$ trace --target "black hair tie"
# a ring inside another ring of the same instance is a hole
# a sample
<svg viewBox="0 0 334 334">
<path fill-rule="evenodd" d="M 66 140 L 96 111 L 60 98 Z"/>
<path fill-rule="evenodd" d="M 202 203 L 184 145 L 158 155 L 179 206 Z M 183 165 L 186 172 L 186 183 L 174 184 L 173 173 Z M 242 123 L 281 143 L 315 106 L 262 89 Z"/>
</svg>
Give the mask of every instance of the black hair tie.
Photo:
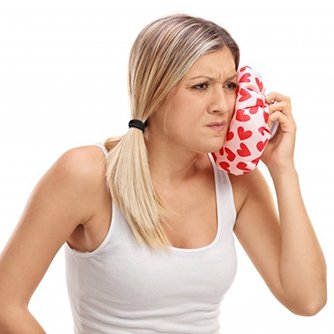
<svg viewBox="0 0 334 334">
<path fill-rule="evenodd" d="M 143 133 L 144 131 L 144 130 L 147 124 L 147 120 L 146 122 L 142 122 L 142 121 L 137 119 L 134 119 L 130 120 L 128 124 L 129 128 L 133 127 L 138 129 L 142 131 Z"/>
</svg>

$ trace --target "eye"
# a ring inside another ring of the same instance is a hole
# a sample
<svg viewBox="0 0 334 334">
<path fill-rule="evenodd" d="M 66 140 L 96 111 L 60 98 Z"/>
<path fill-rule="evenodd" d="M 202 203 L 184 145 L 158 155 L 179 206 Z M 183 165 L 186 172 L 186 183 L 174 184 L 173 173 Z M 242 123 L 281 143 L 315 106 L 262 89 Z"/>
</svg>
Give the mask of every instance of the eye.
<svg viewBox="0 0 334 334">
<path fill-rule="evenodd" d="M 202 82 L 204 83 L 200 83 L 193 86 L 191 87 L 195 90 L 202 91 L 204 91 L 208 89 L 208 82 Z"/>
<path fill-rule="evenodd" d="M 224 88 L 228 89 L 229 90 L 235 91 L 237 87 L 237 84 L 234 82 L 227 82 L 224 84 Z"/>
</svg>

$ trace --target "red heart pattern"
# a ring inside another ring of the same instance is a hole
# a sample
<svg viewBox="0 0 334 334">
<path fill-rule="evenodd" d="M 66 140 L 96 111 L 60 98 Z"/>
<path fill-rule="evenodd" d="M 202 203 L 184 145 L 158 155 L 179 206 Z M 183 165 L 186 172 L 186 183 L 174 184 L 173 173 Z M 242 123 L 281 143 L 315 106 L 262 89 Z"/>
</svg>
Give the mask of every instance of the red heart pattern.
<svg viewBox="0 0 334 334">
<path fill-rule="evenodd" d="M 241 143 L 239 149 L 237 151 L 238 155 L 242 157 L 250 156 L 251 154 L 251 153 L 248 147 L 243 143 Z"/>
<path fill-rule="evenodd" d="M 246 73 L 242 75 L 239 80 L 239 84 L 241 82 L 249 82 L 247 83 L 251 82 L 250 78 L 251 74 L 250 73 Z"/>
<path fill-rule="evenodd" d="M 265 92 L 263 83 L 260 75 L 249 66 L 244 66 L 238 72 L 238 79 L 237 96 L 235 110 L 236 110 L 231 120 L 230 124 L 223 147 L 217 152 L 213 152 L 212 154 L 216 164 L 219 168 L 236 175 L 240 175 L 248 173 L 255 169 L 261 158 L 261 156 L 271 136 L 271 132 L 268 126 L 269 110 L 268 105 L 265 100 Z"/>
<path fill-rule="evenodd" d="M 228 159 L 230 162 L 234 160 L 236 156 L 237 155 L 233 153 L 230 149 L 226 148 L 225 149 L 227 161 Z"/>
<path fill-rule="evenodd" d="M 250 120 L 252 118 L 249 115 L 245 114 L 245 110 L 241 109 L 238 109 L 236 112 L 236 120 L 240 121 L 241 122 L 246 122 Z"/>
<path fill-rule="evenodd" d="M 244 171 L 249 172 L 250 170 L 248 167 L 247 163 L 246 163 L 242 161 L 237 164 L 237 168 L 239 168 L 239 169 Z"/>
<path fill-rule="evenodd" d="M 249 108 L 249 112 L 252 114 L 256 114 L 259 110 L 259 106 L 257 106 Z"/>
<path fill-rule="evenodd" d="M 260 92 L 263 91 L 263 84 L 262 80 L 258 77 L 256 77 L 255 80 L 257 85 Z"/>
<path fill-rule="evenodd" d="M 259 141 L 256 145 L 256 146 L 260 153 L 263 149 L 264 149 L 268 141 L 268 139 L 264 140 L 266 141 Z"/>
<path fill-rule="evenodd" d="M 265 131 L 266 132 L 270 133 L 270 131 L 268 127 L 262 126 L 258 128 L 258 130 L 261 134 L 263 137 L 265 135 Z"/>
<path fill-rule="evenodd" d="M 241 139 L 239 140 L 244 140 L 252 136 L 252 131 L 250 130 L 245 131 L 244 127 L 240 126 L 237 130 L 239 138 Z"/>
<path fill-rule="evenodd" d="M 224 161 L 220 162 L 219 161 L 219 166 L 223 169 L 229 172 L 230 172 L 229 167 L 230 167 L 229 163 L 228 163 Z"/>
<path fill-rule="evenodd" d="M 234 133 L 230 131 L 229 131 L 226 136 L 226 140 L 228 141 L 233 139 L 234 135 Z"/>
<path fill-rule="evenodd" d="M 252 97 L 251 96 L 251 95 L 249 91 L 242 88 L 240 88 L 238 94 L 239 92 L 238 102 L 242 102 L 247 100 Z"/>
</svg>

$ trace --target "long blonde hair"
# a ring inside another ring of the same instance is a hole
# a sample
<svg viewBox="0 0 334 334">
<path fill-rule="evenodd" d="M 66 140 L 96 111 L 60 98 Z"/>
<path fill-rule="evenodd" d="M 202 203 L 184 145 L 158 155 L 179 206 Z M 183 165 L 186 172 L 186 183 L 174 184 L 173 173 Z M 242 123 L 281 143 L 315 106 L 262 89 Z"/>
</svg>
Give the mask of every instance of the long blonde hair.
<svg viewBox="0 0 334 334">
<path fill-rule="evenodd" d="M 239 47 L 226 30 L 212 22 L 199 18 L 180 14 L 161 18 L 146 26 L 140 33 L 134 43 L 130 54 L 128 78 L 128 85 L 132 118 L 149 122 L 150 115 L 157 111 L 172 88 L 179 83 L 193 64 L 202 56 L 226 46 L 230 49 L 234 57 L 236 70 L 239 64 Z M 131 127 L 126 134 L 119 140 L 112 138 L 107 139 L 104 144 L 109 150 L 106 175 L 111 194 L 131 228 L 137 240 L 153 248 L 163 248 L 170 245 L 169 241 L 162 227 L 164 220 L 164 206 L 154 187 L 150 172 L 148 155 L 142 131 Z"/>
</svg>

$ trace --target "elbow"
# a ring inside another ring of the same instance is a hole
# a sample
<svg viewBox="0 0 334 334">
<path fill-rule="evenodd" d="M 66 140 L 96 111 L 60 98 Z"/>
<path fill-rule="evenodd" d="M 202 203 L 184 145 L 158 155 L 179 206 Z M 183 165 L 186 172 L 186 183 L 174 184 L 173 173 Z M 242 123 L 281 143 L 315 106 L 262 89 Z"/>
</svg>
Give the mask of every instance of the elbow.
<svg viewBox="0 0 334 334">
<path fill-rule="evenodd" d="M 323 309 L 327 302 L 327 298 L 325 298 L 325 299 L 318 302 L 308 304 L 300 315 L 303 316 L 309 316 L 307 317 L 313 316 L 320 312 Z"/>
<path fill-rule="evenodd" d="M 325 306 L 327 302 L 327 282 L 325 274 L 321 279 L 299 288 L 295 287 L 293 289 L 289 288 L 289 294 L 286 289 L 283 295 L 285 296 L 283 304 L 293 313 L 300 316 L 310 317 L 315 315 L 321 311 Z"/>
<path fill-rule="evenodd" d="M 293 313 L 300 316 L 310 317 L 315 315 L 321 311 L 323 309 L 327 302 L 327 297 L 325 294 L 323 297 L 319 297 L 319 298 L 308 301 L 304 301 L 303 303 L 295 303 L 292 305 L 288 306 L 288 309 Z"/>
</svg>

